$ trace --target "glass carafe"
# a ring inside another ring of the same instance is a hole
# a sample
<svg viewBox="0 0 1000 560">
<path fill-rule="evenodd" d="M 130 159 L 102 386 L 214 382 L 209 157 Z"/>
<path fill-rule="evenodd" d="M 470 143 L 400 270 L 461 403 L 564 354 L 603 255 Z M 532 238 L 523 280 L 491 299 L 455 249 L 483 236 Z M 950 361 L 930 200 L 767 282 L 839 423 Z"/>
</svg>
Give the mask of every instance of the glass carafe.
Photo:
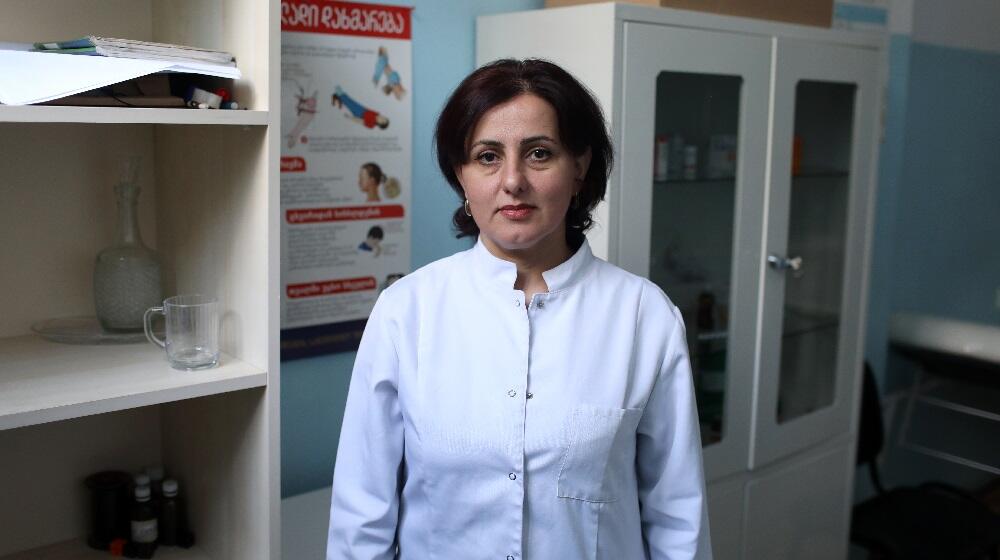
<svg viewBox="0 0 1000 560">
<path fill-rule="evenodd" d="M 124 163 L 121 181 L 114 188 L 117 197 L 118 215 L 116 241 L 97 255 L 94 276 L 94 295 L 97 316 L 103 328 L 110 331 L 141 331 L 143 327 L 143 317 L 145 310 L 162 302 L 161 272 L 160 261 L 157 254 L 143 244 L 138 226 L 137 205 L 140 190 L 137 179 L 140 159 L 134 156 Z"/>
</svg>

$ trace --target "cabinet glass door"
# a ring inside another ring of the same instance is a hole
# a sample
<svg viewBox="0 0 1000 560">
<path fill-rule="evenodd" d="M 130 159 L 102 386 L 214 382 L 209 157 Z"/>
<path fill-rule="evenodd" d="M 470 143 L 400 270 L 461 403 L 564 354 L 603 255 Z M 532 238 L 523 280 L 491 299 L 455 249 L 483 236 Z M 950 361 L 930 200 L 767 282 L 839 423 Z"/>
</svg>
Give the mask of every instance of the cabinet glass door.
<svg viewBox="0 0 1000 560">
<path fill-rule="evenodd" d="M 871 135 L 874 125 L 874 52 L 856 48 L 817 46 L 779 40 L 776 71 L 773 163 L 767 238 L 760 391 L 754 464 L 762 464 L 849 430 L 855 383 L 860 362 L 861 305 L 866 219 L 871 179 Z"/>
<path fill-rule="evenodd" d="M 754 354 L 754 321 L 759 283 L 768 83 L 771 50 L 769 41 L 763 38 L 626 23 L 622 145 L 618 166 L 620 181 L 617 248 L 618 264 L 659 284 L 681 312 L 685 322 L 705 455 L 705 470 L 709 480 L 747 468 Z"/>
<path fill-rule="evenodd" d="M 776 421 L 781 424 L 830 406 L 834 403 L 837 368 L 848 213 L 847 201 L 850 182 L 850 159 L 856 88 L 855 84 L 802 80 L 797 83 L 795 92 L 792 164 L 786 252 L 790 260 L 781 262 L 778 255 L 769 255 L 768 263 L 772 269 L 783 272 L 785 279 L 777 407 L 774 412 Z"/>
<path fill-rule="evenodd" d="M 742 78 L 738 76 L 663 71 L 656 80 L 655 142 L 648 277 L 664 290 L 681 311 L 686 327 L 700 421 L 703 446 L 711 446 L 721 441 L 726 427 L 724 411 L 727 370 L 727 352 L 730 337 L 729 318 L 730 291 L 733 281 L 733 253 L 736 195 L 737 141 Z"/>
</svg>

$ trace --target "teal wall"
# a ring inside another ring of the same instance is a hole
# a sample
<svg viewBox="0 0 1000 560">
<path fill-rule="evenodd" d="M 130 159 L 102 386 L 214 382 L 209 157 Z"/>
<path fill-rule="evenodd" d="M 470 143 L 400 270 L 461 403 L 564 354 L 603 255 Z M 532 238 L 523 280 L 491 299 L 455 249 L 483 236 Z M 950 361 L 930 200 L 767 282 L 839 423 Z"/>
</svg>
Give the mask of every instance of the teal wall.
<svg viewBox="0 0 1000 560">
<path fill-rule="evenodd" d="M 1000 143 L 1000 53 L 947 47 L 920 42 L 903 35 L 894 35 L 890 41 L 888 97 L 885 138 L 881 150 L 870 293 L 866 356 L 875 369 L 883 394 L 896 393 L 911 386 L 918 366 L 888 349 L 888 326 L 891 313 L 903 311 L 919 312 L 1000 326 L 1000 310 L 994 305 L 1000 283 Z M 887 485 L 910 484 L 936 479 L 973 489 L 989 480 L 991 475 L 891 446 L 896 439 L 890 434 L 885 472 Z M 911 433 L 914 440 L 951 438 L 956 446 L 973 448 L 986 437 L 983 424 L 970 420 L 959 430 L 927 424 Z M 867 475 L 859 471 L 859 498 L 869 495 Z M 886 428 L 900 427 L 901 409 Z"/>
<path fill-rule="evenodd" d="M 893 308 L 900 310 L 913 310 L 1000 325 L 1000 311 L 994 305 L 995 291 L 1000 285 L 1000 54 L 950 48 L 914 42 L 910 57 L 910 81 L 905 138 L 905 157 L 898 194 L 893 261 L 894 271 Z"/>
<path fill-rule="evenodd" d="M 543 0 L 419 0 L 404 3 L 368 0 L 375 3 L 413 6 L 413 131 L 412 269 L 470 247 L 470 241 L 456 239 L 450 227 L 452 213 L 458 205 L 456 197 L 437 169 L 432 143 L 433 129 L 440 110 L 451 91 L 474 68 L 475 17 L 486 14 L 542 8 Z M 282 497 L 292 496 L 330 484 L 354 353 L 339 354 L 283 363 L 281 375 L 281 423 Z"/>
<path fill-rule="evenodd" d="M 885 130 L 880 151 L 879 171 L 875 209 L 875 227 L 872 243 L 871 269 L 869 283 L 868 321 L 865 349 L 866 359 L 872 366 L 877 376 L 883 380 L 887 365 L 888 343 L 888 324 L 892 309 L 891 295 L 893 288 L 892 258 L 894 247 L 898 195 L 903 169 L 911 43 L 908 35 L 893 35 L 888 46 L 888 77 L 885 113 Z"/>
</svg>

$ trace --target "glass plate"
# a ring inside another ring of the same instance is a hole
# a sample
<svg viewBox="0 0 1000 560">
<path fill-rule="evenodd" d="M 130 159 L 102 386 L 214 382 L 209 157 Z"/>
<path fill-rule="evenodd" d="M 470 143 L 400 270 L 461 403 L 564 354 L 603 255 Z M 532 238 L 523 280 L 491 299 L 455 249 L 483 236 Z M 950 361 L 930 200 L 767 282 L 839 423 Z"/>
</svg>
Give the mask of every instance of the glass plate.
<svg viewBox="0 0 1000 560">
<path fill-rule="evenodd" d="M 38 322 L 31 326 L 32 331 L 50 341 L 59 343 L 89 345 L 118 344 L 127 344 L 147 342 L 146 336 L 142 330 L 135 332 L 110 332 L 103 329 L 95 316 L 73 317 L 49 319 Z M 156 334 L 162 338 L 162 332 Z"/>
</svg>

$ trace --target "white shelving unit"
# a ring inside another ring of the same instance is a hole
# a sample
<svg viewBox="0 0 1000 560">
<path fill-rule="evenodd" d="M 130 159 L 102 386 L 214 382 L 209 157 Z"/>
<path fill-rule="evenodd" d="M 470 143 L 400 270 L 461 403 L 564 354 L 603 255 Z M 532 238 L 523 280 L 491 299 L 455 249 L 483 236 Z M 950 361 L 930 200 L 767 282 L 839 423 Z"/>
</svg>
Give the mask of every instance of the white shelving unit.
<svg viewBox="0 0 1000 560">
<path fill-rule="evenodd" d="M 0 6 L 0 41 L 21 42 L 63 39 L 93 34 L 220 48 L 234 53 L 244 78 L 234 83 L 234 97 L 247 111 L 44 106 L 0 106 L 0 263 L 0 524 L 0 560 L 91 560 L 109 556 L 86 547 L 90 502 L 83 480 L 101 470 L 137 471 L 149 464 L 162 464 L 180 483 L 197 544 L 189 550 L 161 547 L 155 557 L 167 560 L 274 560 L 280 557 L 278 288 L 278 143 L 279 3 L 264 0 L 11 0 Z M 79 346 L 51 343 L 31 333 L 30 324 L 48 318 L 93 315 L 92 279 L 94 255 L 113 241 L 116 208 L 112 189 L 122 157 L 142 156 L 139 218 L 144 242 L 161 254 L 165 295 L 206 292 L 222 302 L 221 366 L 204 372 L 181 372 L 169 368 L 162 350 L 150 344 Z"/>
</svg>

